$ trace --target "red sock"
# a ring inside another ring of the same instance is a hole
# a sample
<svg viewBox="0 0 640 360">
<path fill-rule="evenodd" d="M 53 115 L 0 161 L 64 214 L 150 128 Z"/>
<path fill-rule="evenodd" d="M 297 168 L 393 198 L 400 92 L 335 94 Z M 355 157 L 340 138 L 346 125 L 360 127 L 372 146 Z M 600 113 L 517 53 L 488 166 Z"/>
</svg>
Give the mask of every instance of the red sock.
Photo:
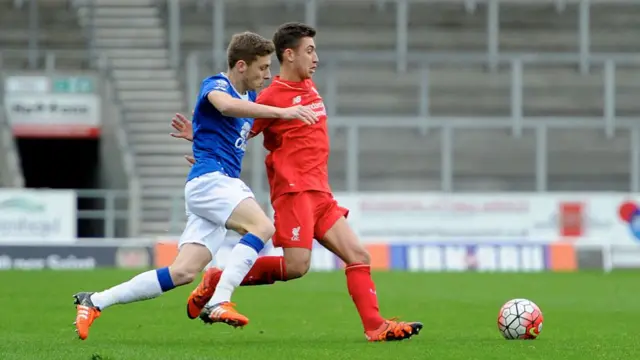
<svg viewBox="0 0 640 360">
<path fill-rule="evenodd" d="M 249 272 L 242 281 L 241 286 L 261 285 L 272 284 L 277 281 L 282 281 L 286 280 L 286 275 L 285 262 L 283 256 L 264 256 L 258 258 Z"/>
<path fill-rule="evenodd" d="M 356 263 L 347 266 L 345 272 L 347 279 L 347 286 L 350 294 L 360 316 L 365 331 L 369 331 L 377 329 L 385 321 L 381 316 L 379 312 L 379 307 L 374 283 L 371 277 L 369 265 Z"/>
</svg>

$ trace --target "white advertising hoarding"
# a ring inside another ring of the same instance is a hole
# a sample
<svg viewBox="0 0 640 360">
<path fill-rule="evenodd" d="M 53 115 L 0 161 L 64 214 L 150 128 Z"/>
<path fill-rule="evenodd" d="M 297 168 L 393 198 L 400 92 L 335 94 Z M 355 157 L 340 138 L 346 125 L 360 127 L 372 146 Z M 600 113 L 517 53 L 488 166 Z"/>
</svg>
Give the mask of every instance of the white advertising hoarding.
<svg viewBox="0 0 640 360">
<path fill-rule="evenodd" d="M 70 75 L 57 74 L 37 75 L 24 75 L 6 76 L 4 83 L 4 105 L 8 121 L 12 126 L 14 135 L 21 137 L 58 138 L 96 138 L 100 136 L 101 122 L 100 98 L 96 90 L 96 80 L 95 76 L 82 74 Z"/>
<path fill-rule="evenodd" d="M 43 242 L 53 242 L 57 243 L 64 242 L 72 243 L 76 241 L 77 234 L 76 197 L 75 192 L 66 190 L 38 190 L 16 189 L 0 189 L 0 243 Z"/>
<path fill-rule="evenodd" d="M 537 242 L 548 242 L 553 239 L 560 241 L 579 241 L 585 243 L 640 244 L 640 211 L 637 205 L 640 201 L 640 195 L 609 193 L 582 193 L 510 194 L 506 193 L 466 194 L 382 193 L 360 193 L 356 194 L 335 194 L 339 203 L 350 210 L 349 221 L 359 236 L 369 242 L 379 238 L 395 238 L 403 242 L 453 240 L 457 241 L 492 242 L 510 240 Z"/>
<path fill-rule="evenodd" d="M 97 137 L 100 132 L 100 105 L 98 97 L 93 94 L 42 94 L 38 95 L 5 95 L 5 107 L 7 114 L 7 118 L 13 129 L 15 135 L 21 137 Z"/>
</svg>

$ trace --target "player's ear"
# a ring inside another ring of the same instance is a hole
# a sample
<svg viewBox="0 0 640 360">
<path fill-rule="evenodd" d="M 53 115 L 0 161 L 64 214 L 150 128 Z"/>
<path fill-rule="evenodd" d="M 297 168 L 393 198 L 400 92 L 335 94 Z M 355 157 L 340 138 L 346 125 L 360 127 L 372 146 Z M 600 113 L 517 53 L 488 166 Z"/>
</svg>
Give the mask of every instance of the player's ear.
<svg viewBox="0 0 640 360">
<path fill-rule="evenodd" d="M 245 61 L 243 60 L 238 60 L 240 61 L 236 62 L 235 68 L 236 68 L 238 72 L 242 73 L 246 71 L 247 67 L 247 65 Z"/>
<path fill-rule="evenodd" d="M 291 60 L 292 62 L 294 57 L 294 53 L 293 49 L 289 48 L 288 48 L 284 50 L 283 54 L 285 59 L 291 62 Z"/>
</svg>

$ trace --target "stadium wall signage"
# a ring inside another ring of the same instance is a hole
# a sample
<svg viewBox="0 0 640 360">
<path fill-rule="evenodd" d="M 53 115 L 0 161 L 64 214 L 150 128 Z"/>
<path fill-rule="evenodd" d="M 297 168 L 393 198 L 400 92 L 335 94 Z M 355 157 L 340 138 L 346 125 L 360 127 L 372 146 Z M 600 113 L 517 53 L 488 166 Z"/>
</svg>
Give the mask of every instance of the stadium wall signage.
<svg viewBox="0 0 640 360">
<path fill-rule="evenodd" d="M 100 136 L 101 122 L 101 103 L 95 87 L 96 79 L 90 76 L 31 75 L 25 76 L 9 76 L 5 78 L 4 102 L 7 118 L 12 127 L 14 134 L 19 137 L 33 137 L 50 138 L 54 137 L 77 138 L 94 138 Z"/>
<path fill-rule="evenodd" d="M 532 245 L 528 244 L 470 244 L 465 245 L 435 244 L 389 245 L 392 241 L 367 245 L 372 261 L 372 268 L 377 271 L 448 272 L 511 272 L 574 271 L 582 269 L 610 270 L 614 268 L 640 268 L 640 253 L 619 252 L 618 256 L 601 248 L 581 248 L 571 244 Z M 85 239 L 69 245 L 53 245 L 32 243 L 28 245 L 10 244 L 0 244 L 0 270 L 83 270 L 101 268 L 121 268 L 132 269 L 164 266 L 172 261 L 177 253 L 177 241 L 165 239 L 154 244 L 137 245 L 130 239 L 115 241 Z M 316 243 L 312 254 L 311 271 L 341 271 L 345 266 L 339 259 Z M 224 268 L 233 245 L 225 244 L 210 265 Z M 269 247 L 261 255 L 282 255 L 282 250 Z"/>
<path fill-rule="evenodd" d="M 0 270 L 90 270 L 98 268 L 147 268 L 151 266 L 152 246 L 125 246 L 73 245 L 45 246 L 32 245 L 20 246 L 0 245 Z"/>
<path fill-rule="evenodd" d="M 22 243 L 29 242 L 52 243 L 74 243 L 77 235 L 77 228 L 76 193 L 71 190 L 47 190 L 25 189 L 0 189 L 0 243 L 15 242 Z"/>
<path fill-rule="evenodd" d="M 398 243 L 464 241 L 480 244 L 502 242 L 541 244 L 556 242 L 567 242 L 598 245 L 608 244 L 636 246 L 640 249 L 640 195 L 621 193 L 497 193 L 468 194 L 369 193 L 365 194 L 336 194 L 336 199 L 344 206 L 350 209 L 349 221 L 361 238 L 368 242 L 375 242 L 381 238 L 394 238 Z"/>
</svg>

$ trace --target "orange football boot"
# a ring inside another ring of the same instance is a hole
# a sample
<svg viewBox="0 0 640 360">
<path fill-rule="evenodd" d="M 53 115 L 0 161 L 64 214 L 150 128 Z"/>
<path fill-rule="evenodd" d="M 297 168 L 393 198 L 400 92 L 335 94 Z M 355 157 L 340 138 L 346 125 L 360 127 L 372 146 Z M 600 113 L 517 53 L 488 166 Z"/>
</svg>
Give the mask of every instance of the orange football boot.
<svg viewBox="0 0 640 360">
<path fill-rule="evenodd" d="M 74 323 L 76 329 L 75 330 L 81 340 L 87 339 L 89 333 L 89 329 L 93 322 L 100 316 L 101 312 L 92 302 L 90 298 L 93 293 L 84 292 L 73 295 L 77 312 L 76 319 Z"/>
<path fill-rule="evenodd" d="M 400 322 L 393 320 L 386 320 L 378 329 L 365 332 L 365 336 L 368 341 L 372 342 L 393 341 L 397 341 L 411 338 L 414 335 L 418 335 L 423 326 L 423 324 L 419 322 Z"/>
<path fill-rule="evenodd" d="M 241 314 L 234 309 L 235 304 L 230 302 L 224 302 L 211 306 L 207 306 L 201 311 L 200 317 L 206 324 L 210 324 L 222 322 L 234 327 L 243 327 L 249 323 L 249 319 L 245 316 Z"/>
<path fill-rule="evenodd" d="M 202 310 L 213 295 L 222 273 L 222 270 L 218 268 L 214 267 L 207 269 L 203 275 L 202 280 L 189 296 L 187 302 L 187 316 L 191 319 L 197 318 Z"/>
</svg>

